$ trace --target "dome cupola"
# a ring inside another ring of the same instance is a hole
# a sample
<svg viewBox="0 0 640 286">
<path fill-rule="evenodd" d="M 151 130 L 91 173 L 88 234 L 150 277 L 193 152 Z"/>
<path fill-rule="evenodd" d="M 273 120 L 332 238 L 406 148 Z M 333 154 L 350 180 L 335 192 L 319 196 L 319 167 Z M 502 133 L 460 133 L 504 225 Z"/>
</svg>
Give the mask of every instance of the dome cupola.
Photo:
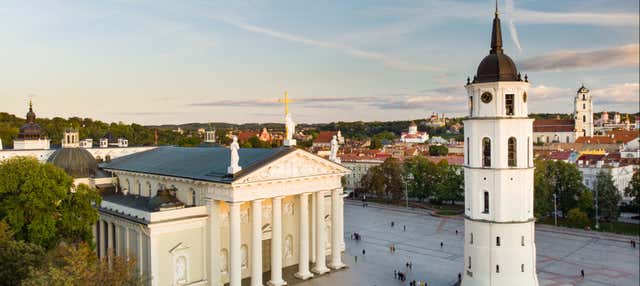
<svg viewBox="0 0 640 286">
<path fill-rule="evenodd" d="M 501 29 L 499 15 L 498 11 L 496 6 L 495 16 L 493 20 L 493 25 L 491 39 L 491 49 L 489 54 L 482 60 L 477 69 L 476 75 L 474 78 L 473 83 L 477 83 L 503 81 L 520 81 L 521 77 L 518 73 L 516 66 L 512 59 L 504 53 L 502 43 Z"/>
</svg>

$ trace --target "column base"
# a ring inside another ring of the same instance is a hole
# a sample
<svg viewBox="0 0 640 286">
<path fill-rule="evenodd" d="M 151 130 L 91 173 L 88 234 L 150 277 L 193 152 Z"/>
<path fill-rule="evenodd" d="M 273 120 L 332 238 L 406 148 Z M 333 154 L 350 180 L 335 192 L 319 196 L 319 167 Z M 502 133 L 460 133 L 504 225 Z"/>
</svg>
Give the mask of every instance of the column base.
<svg viewBox="0 0 640 286">
<path fill-rule="evenodd" d="M 299 272 L 294 274 L 295 277 L 302 280 L 306 280 L 312 278 L 314 275 L 310 272 L 307 271 L 306 273 L 301 273 Z"/>
<path fill-rule="evenodd" d="M 312 272 L 317 273 L 315 274 L 321 275 L 326 273 L 330 271 L 330 269 L 323 265 L 319 267 L 317 267 L 317 266 L 312 269 Z"/>
<path fill-rule="evenodd" d="M 330 262 L 329 267 L 332 269 L 336 270 L 346 267 L 346 264 L 345 264 L 341 262 L 338 263 L 331 263 Z"/>
<path fill-rule="evenodd" d="M 274 281 L 272 280 L 267 282 L 267 285 L 270 286 L 278 286 L 287 285 L 287 282 L 281 279 L 278 281 Z"/>
</svg>

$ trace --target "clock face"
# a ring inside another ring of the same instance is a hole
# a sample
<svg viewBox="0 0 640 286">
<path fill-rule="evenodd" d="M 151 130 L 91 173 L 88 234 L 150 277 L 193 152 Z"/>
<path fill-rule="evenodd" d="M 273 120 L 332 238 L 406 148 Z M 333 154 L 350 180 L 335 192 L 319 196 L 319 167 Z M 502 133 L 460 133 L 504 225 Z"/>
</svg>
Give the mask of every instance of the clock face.
<svg viewBox="0 0 640 286">
<path fill-rule="evenodd" d="M 525 91 L 523 94 L 523 102 L 525 102 L 526 104 L 527 100 L 527 94 Z"/>
<path fill-rule="evenodd" d="M 487 103 L 491 102 L 492 98 L 492 94 L 488 92 L 484 92 L 481 96 L 481 98 L 482 102 Z"/>
</svg>

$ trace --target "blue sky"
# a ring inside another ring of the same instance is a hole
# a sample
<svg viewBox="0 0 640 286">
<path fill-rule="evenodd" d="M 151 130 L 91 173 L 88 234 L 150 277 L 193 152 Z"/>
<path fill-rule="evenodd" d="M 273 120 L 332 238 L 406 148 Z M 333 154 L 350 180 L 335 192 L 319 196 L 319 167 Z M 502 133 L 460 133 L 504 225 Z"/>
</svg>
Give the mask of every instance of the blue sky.
<svg viewBox="0 0 640 286">
<path fill-rule="evenodd" d="M 23 115 L 28 99 L 32 98 L 39 116 L 86 116 L 108 121 L 138 122 L 144 124 L 200 122 L 282 122 L 282 108 L 276 101 L 286 89 L 297 102 L 290 107 L 296 122 L 318 122 L 368 120 L 399 120 L 426 117 L 435 112 L 459 116 L 466 112 L 466 95 L 463 87 L 467 76 L 473 76 L 480 60 L 488 53 L 494 2 L 489 0 L 360 1 L 100 1 L 4 1 L 0 6 L 0 95 L 2 99 L 1 111 Z M 639 82 L 639 1 L 570 0 L 566 1 L 512 0 L 500 2 L 505 51 L 514 59 L 519 69 L 531 78 L 530 107 L 531 112 L 571 112 L 572 96 L 583 81 L 593 92 L 596 111 L 611 110 L 638 112 Z"/>
</svg>

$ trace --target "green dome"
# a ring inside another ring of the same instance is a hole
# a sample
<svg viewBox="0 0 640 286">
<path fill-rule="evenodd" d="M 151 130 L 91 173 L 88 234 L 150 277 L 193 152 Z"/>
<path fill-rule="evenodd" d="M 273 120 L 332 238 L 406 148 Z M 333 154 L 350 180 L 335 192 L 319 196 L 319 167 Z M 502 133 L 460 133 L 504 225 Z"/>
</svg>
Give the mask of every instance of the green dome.
<svg viewBox="0 0 640 286">
<path fill-rule="evenodd" d="M 64 170 L 66 173 L 75 178 L 86 178 L 95 176 L 98 168 L 95 158 L 84 148 L 64 148 L 56 150 L 48 159 L 47 162 L 52 164 Z"/>
</svg>

